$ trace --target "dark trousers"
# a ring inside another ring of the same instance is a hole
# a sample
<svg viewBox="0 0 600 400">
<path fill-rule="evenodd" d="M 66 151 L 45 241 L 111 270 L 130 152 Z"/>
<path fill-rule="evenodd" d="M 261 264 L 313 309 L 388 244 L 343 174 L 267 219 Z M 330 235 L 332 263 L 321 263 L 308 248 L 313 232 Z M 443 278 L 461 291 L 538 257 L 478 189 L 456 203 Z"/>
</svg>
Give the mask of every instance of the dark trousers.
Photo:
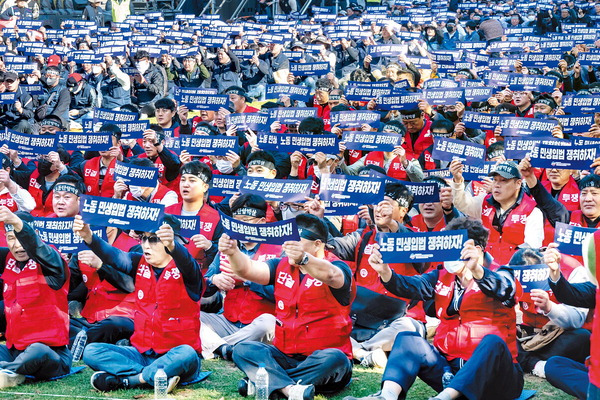
<svg viewBox="0 0 600 400">
<path fill-rule="evenodd" d="M 94 323 L 90 323 L 84 318 L 70 318 L 70 328 L 69 332 L 70 338 L 70 345 L 72 345 L 76 335 L 85 327 L 87 330 L 87 343 L 109 343 L 113 344 L 122 339 L 129 339 L 133 333 L 134 329 L 134 324 L 132 319 L 124 317 L 113 316 Z"/>
<path fill-rule="evenodd" d="M 519 352 L 518 357 L 518 361 L 525 372 L 531 372 L 538 361 L 544 361 L 554 356 L 559 356 L 566 357 L 582 364 L 590 354 L 590 331 L 586 329 L 580 328 L 579 329 L 567 330 L 550 343 L 539 350 L 531 351 L 524 351 L 519 343 L 518 348 Z"/>
<path fill-rule="evenodd" d="M 442 377 L 445 371 L 451 371 L 456 375 L 449 386 L 461 393 L 469 400 L 512 400 L 519 397 L 523 388 L 523 374 L 519 365 L 513 362 L 511 353 L 506 344 L 501 338 L 495 335 L 488 335 L 483 338 L 468 361 L 459 369 L 461 363 L 454 359 L 450 363 L 436 349 L 418 334 L 401 332 L 396 337 L 382 380 L 395 382 L 402 387 L 404 395 L 414 383 L 417 376 L 439 393 L 442 389 Z"/>
<path fill-rule="evenodd" d="M 19 374 L 33 376 L 37 379 L 43 380 L 59 376 L 66 374 L 70 371 L 72 355 L 67 346 L 55 347 L 50 347 L 41 343 L 33 343 L 24 350 L 18 350 L 14 348 L 8 348 L 4 345 L 0 345 L 0 368 L 8 369 Z"/>
<path fill-rule="evenodd" d="M 576 397 L 581 400 L 585 400 L 587 397 L 589 382 L 588 370 L 584 364 L 575 361 L 566 357 L 556 356 L 548 359 L 545 368 L 546 378 L 549 383 L 570 395 Z"/>
<path fill-rule="evenodd" d="M 240 342 L 233 349 L 233 360 L 238 367 L 253 382 L 255 378 L 259 363 L 264 363 L 269 376 L 269 394 L 301 380 L 303 384 L 314 384 L 316 392 L 325 393 L 331 393 L 341 390 L 349 383 L 352 373 L 352 364 L 346 355 L 339 349 L 326 349 L 316 351 L 307 357 L 291 357 L 278 350 L 275 346 L 257 342 Z"/>
</svg>

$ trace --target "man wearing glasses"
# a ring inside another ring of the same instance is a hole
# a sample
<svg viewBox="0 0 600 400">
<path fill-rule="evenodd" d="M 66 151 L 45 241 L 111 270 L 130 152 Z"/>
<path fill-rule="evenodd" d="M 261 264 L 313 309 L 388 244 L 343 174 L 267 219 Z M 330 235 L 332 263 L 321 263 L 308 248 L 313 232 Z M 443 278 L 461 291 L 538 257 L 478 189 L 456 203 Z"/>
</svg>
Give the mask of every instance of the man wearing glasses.
<svg viewBox="0 0 600 400">
<path fill-rule="evenodd" d="M 517 108 L 517 116 L 521 117 L 534 118 L 534 110 L 532 106 L 533 104 L 533 96 L 531 92 L 527 91 L 517 91 L 513 92 L 513 96 L 514 104 Z"/>
<path fill-rule="evenodd" d="M 184 240 L 178 234 L 181 224 L 176 217 L 166 215 L 160 228 L 154 232 L 140 232 L 142 253 L 125 252 L 114 247 L 92 233 L 80 216 L 76 216 L 73 229 L 102 261 L 102 265 L 106 264 L 130 276 L 134 281 L 135 305 L 134 332 L 131 338 L 131 346 L 120 346 L 104 343 L 92 343 L 86 347 L 83 358 L 85 363 L 97 372 L 91 378 L 91 385 L 99 391 L 105 391 L 154 385 L 153 378 L 159 366 L 163 366 L 168 378 L 168 391 L 172 390 L 180 380 L 193 380 L 200 368 L 200 359 L 197 354 L 201 351 L 200 334 L 200 300 L 203 288 L 203 277 L 199 265 L 184 247 Z"/>
</svg>

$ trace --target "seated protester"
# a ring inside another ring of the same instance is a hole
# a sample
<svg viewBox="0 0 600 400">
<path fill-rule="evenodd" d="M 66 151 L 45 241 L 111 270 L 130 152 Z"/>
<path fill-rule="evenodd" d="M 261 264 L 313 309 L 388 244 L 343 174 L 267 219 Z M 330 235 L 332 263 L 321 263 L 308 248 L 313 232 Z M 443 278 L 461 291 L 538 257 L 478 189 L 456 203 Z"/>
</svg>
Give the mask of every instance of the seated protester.
<svg viewBox="0 0 600 400">
<path fill-rule="evenodd" d="M 256 341 L 268 343 L 272 341 L 275 329 L 275 308 L 272 285 L 261 285 L 248 281 L 242 280 L 233 273 L 225 256 L 215 257 L 206 276 L 207 286 L 214 286 L 226 293 L 223 305 L 223 313 L 218 314 L 202 312 L 201 317 L 203 328 L 201 333 L 203 346 L 203 355 L 212 352 L 230 362 L 234 346 L 241 342 Z M 258 195 L 244 194 L 236 198 L 233 203 L 231 209 L 234 218 L 243 222 L 255 224 L 264 224 L 266 220 L 267 203 Z M 272 245 L 247 242 L 243 242 L 238 245 L 242 253 L 248 255 L 252 260 L 264 262 L 281 256 L 282 250 L 280 245 Z M 209 337 L 205 338 L 202 332 L 208 329 L 213 330 L 222 340 L 211 342 Z"/>
<path fill-rule="evenodd" d="M 589 355 L 590 331 L 582 328 L 588 314 L 588 310 L 584 308 L 578 308 L 556 302 L 556 298 L 552 292 L 539 289 L 532 289 L 530 293 L 523 293 L 519 303 L 520 309 L 523 313 L 523 322 L 520 326 L 521 339 L 518 343 L 519 356 L 518 360 L 524 372 L 530 372 L 537 376 L 545 378 L 545 368 L 546 360 L 553 356 L 563 356 L 568 357 L 578 362 L 584 362 Z M 574 258 L 567 256 L 562 256 L 560 268 L 566 279 L 571 283 L 579 283 L 589 281 L 586 269 Z M 509 266 L 536 265 L 544 264 L 542 252 L 532 249 L 520 249 L 510 260 Z M 542 329 L 552 330 L 553 325 L 556 336 L 548 335 L 541 343 L 537 340 L 543 338 L 535 335 Z M 525 337 L 533 337 L 528 341 L 524 340 Z M 561 329 L 559 333 L 555 331 Z"/>
<path fill-rule="evenodd" d="M 131 102 L 141 107 L 147 106 L 144 110 L 144 114 L 150 115 L 153 108 L 152 103 L 165 95 L 165 87 L 164 76 L 157 66 L 151 62 L 149 53 L 145 50 L 138 50 L 135 55 L 135 66 L 138 72 L 133 79 L 133 94 L 131 97 Z"/>
<path fill-rule="evenodd" d="M 419 182 L 423 180 L 423 171 L 417 160 L 413 159 L 408 159 L 404 145 L 406 138 L 406 129 L 401 133 L 395 131 L 391 133 L 396 133 L 402 136 L 402 140 L 400 145 L 395 147 L 393 151 L 389 152 L 379 151 L 371 151 L 353 164 L 348 166 L 341 165 L 342 172 L 345 174 L 356 175 L 359 169 L 367 165 L 375 165 L 384 168 L 389 177 L 399 180 L 407 180 Z M 388 124 L 384 128 L 384 133 L 386 128 Z"/>
<path fill-rule="evenodd" d="M 32 97 L 24 88 L 20 86 L 20 82 L 18 74 L 12 71 L 3 72 L 3 81 L 6 88 L 5 93 L 16 93 L 16 101 L 12 104 L 4 104 L 0 105 L 0 126 L 6 127 L 24 133 L 32 133 L 32 129 L 34 114 L 34 102 Z"/>
<path fill-rule="evenodd" d="M 44 93 L 38 96 L 38 106 L 34 112 L 35 120 L 41 122 L 47 115 L 55 115 L 65 122 L 69 121 L 69 110 L 71 99 L 70 93 L 63 83 L 60 82 L 60 69 L 56 66 L 51 66 L 45 69 L 43 82 Z"/>
<path fill-rule="evenodd" d="M 159 170 L 159 182 L 173 190 L 178 190 L 179 174 L 181 163 L 178 156 L 171 150 L 165 146 L 165 135 L 160 126 L 151 124 L 149 129 L 144 132 L 143 137 L 143 145 L 144 153 L 138 155 L 139 158 L 149 158 Z"/>
<path fill-rule="evenodd" d="M 578 183 L 573 176 L 576 171 L 564 169 L 545 169 L 547 180 L 542 180 L 542 184 L 545 189 L 552 194 L 555 199 L 564 205 L 571 212 L 575 211 L 580 209 L 579 190 Z"/>
<path fill-rule="evenodd" d="M 479 221 L 462 217 L 454 220 L 446 226 L 448 230 L 467 229 L 469 239 L 464 243 L 460 262 L 444 262 L 444 269 L 437 269 L 419 276 L 404 276 L 392 271 L 389 265 L 382 262 L 382 257 L 376 244 L 368 261 L 378 273 L 385 288 L 395 295 L 420 300 L 434 299 L 436 306 L 436 315 L 440 320 L 432 345 L 425 339 L 411 333 L 399 333 L 394 343 L 382 380 L 381 392 L 361 399 L 395 400 L 406 395 L 418 376 L 439 394 L 432 399 L 439 400 L 455 399 L 463 396 L 469 399 L 515 399 L 520 395 L 523 387 L 523 374 L 517 361 L 516 326 L 515 304 L 517 287 L 512 270 L 497 265 L 485 251 L 488 231 Z M 344 400 L 357 400 L 352 395 Z"/>
<path fill-rule="evenodd" d="M 178 109 L 178 114 L 180 122 L 179 130 L 179 134 L 181 135 L 204 134 L 201 132 L 196 132 L 197 127 L 200 123 L 204 122 L 208 126 L 214 129 L 214 123 L 215 117 L 217 113 L 215 111 L 205 110 L 201 110 L 199 115 L 195 116 L 188 122 L 189 109 L 185 106 L 181 105 Z"/>
<path fill-rule="evenodd" d="M 206 269 L 212 262 L 217 252 L 217 241 L 222 233 L 222 229 L 218 212 L 207 203 L 207 194 L 209 186 L 212 180 L 212 173 L 207 165 L 198 161 L 192 161 L 181 166 L 181 178 L 179 183 L 180 195 L 183 200 L 178 203 L 170 206 L 165 209 L 165 213 L 184 216 L 200 216 L 200 224 L 199 233 L 193 236 L 187 246 L 188 250 L 192 255 L 200 264 L 203 269 Z"/>
<path fill-rule="evenodd" d="M 115 188 L 114 171 L 117 160 L 123 161 L 123 155 L 120 147 L 121 131 L 115 124 L 105 124 L 100 128 L 100 132 L 111 132 L 112 145 L 108 151 L 100 151 L 98 156 L 88 160 L 78 168 L 74 169 L 84 180 L 87 195 L 107 197 L 113 197 Z"/>
<path fill-rule="evenodd" d="M 70 275 L 69 293 L 68 298 L 71 311 L 73 302 L 80 302 L 83 306 L 79 315 L 71 314 L 69 331 L 71 345 L 80 329 L 86 329 L 87 337 L 87 343 L 101 342 L 114 343 L 122 339 L 129 339 L 134 330 L 133 322 L 135 299 L 133 280 L 126 275 L 107 265 L 103 265 L 99 258 L 89 250 L 85 250 L 71 256 L 69 261 Z M 57 218 L 74 218 L 79 212 L 79 202 L 81 194 L 85 194 L 85 185 L 77 175 L 63 175 L 58 180 L 53 192 L 53 205 Z"/>
<path fill-rule="evenodd" d="M 316 165 L 310 161 L 310 157 L 307 153 L 306 155 L 299 151 L 296 151 L 289 155 L 289 160 L 291 167 L 288 179 L 307 179 L 316 175 L 315 170 Z M 325 133 L 324 128 L 324 123 L 322 119 L 318 117 L 308 117 L 301 121 L 298 127 L 298 133 L 303 134 L 311 134 L 316 135 Z M 274 156 L 278 153 L 274 151 Z M 280 125 L 276 121 L 275 124 Z"/>
<path fill-rule="evenodd" d="M 6 8 L 0 15 L 0 20 L 30 20 L 34 19 L 34 15 L 32 9 L 27 7 L 27 0 L 16 0 L 16 5 Z"/>
<path fill-rule="evenodd" d="M 269 376 L 269 394 L 277 391 L 288 398 L 293 395 L 308 400 L 313 400 L 315 392 L 329 392 L 342 390 L 350 381 L 352 372 L 350 334 L 352 323 L 349 314 L 353 293 L 352 273 L 348 266 L 326 250 L 327 228 L 319 218 L 311 215 L 301 215 L 296 218 L 300 232 L 300 242 L 288 241 L 281 247 L 288 257 L 271 259 L 265 262 L 255 261 L 240 251 L 237 242 L 224 233 L 219 240 L 219 251 L 227 257 L 233 273 L 241 278 L 262 285 L 274 285 L 277 323 L 273 345 L 256 342 L 243 342 L 236 345 L 233 351 L 233 362 L 248 376 L 237 385 L 240 394 L 247 395 L 248 380 L 255 382 L 258 363 L 264 363 Z"/>
<path fill-rule="evenodd" d="M 96 90 L 84 80 L 82 76 L 78 73 L 70 74 L 66 82 L 66 86 L 71 96 L 69 115 L 71 121 L 81 124 L 83 118 L 87 118 L 88 119 L 93 117 L 93 109 L 97 106 L 96 97 Z"/>
<path fill-rule="evenodd" d="M 178 130 L 179 124 L 176 117 L 177 113 L 177 108 L 174 100 L 165 97 L 158 100 L 154 103 L 155 111 L 156 123 L 163 129 L 163 134 L 167 137 L 176 137 L 179 135 L 174 132 Z"/>
<path fill-rule="evenodd" d="M 456 160 L 451 162 L 449 168 L 453 177 L 451 184 L 455 207 L 468 216 L 482 221 L 483 225 L 489 230 L 489 239 L 486 250 L 490 253 L 499 264 L 506 264 L 520 245 L 526 244 L 533 248 L 541 248 L 543 237 L 544 215 L 534 200 L 527 194 L 522 186 L 522 177 L 518 167 L 513 161 L 507 161 L 497 164 L 496 169 L 487 175 L 493 178 L 492 190 L 490 194 L 483 193 L 475 197 L 465 191 L 465 184 L 462 174 L 463 164 Z"/>
<path fill-rule="evenodd" d="M 419 213 L 411 218 L 409 225 L 413 230 L 420 232 L 442 231 L 451 220 L 464 215 L 453 206 L 452 190 L 448 183 L 443 179 L 438 177 L 432 176 L 424 180 L 425 183 L 434 182 L 439 186 L 439 195 L 440 201 L 433 203 L 418 203 Z"/>
<path fill-rule="evenodd" d="M 157 181 L 155 187 L 145 187 L 130 185 L 126 185 L 122 180 L 118 179 L 114 185 L 114 193 L 113 198 L 152 203 L 165 205 L 167 207 L 178 203 L 178 196 L 176 192 Z M 139 167 L 154 168 L 154 164 L 148 158 L 134 158 L 130 160 L 129 164 Z"/>
<path fill-rule="evenodd" d="M 534 99 L 533 103 L 534 117 L 541 118 L 550 115 L 554 115 L 556 110 L 558 106 L 555 99 L 548 93 L 544 93 L 539 95 Z"/>
<path fill-rule="evenodd" d="M 241 82 L 240 75 L 241 71 L 240 62 L 238 58 L 227 44 L 223 44 L 223 47 L 217 50 L 217 57 L 212 61 L 206 60 L 206 66 L 212 75 L 211 82 L 211 87 L 217 89 L 218 93 L 222 93 L 231 86 L 241 86 Z"/>
<path fill-rule="evenodd" d="M 99 98 L 99 103 L 102 108 L 118 111 L 130 103 L 130 91 L 132 83 L 130 76 L 125 73 L 121 70 L 122 64 L 116 59 L 109 55 L 105 55 L 104 62 L 107 67 L 98 87 L 96 85 L 97 94 Z"/>
<path fill-rule="evenodd" d="M 58 177 L 65 174 L 72 173 L 71 169 L 65 165 L 69 163 L 70 158 L 68 152 L 61 148 L 56 151 L 52 151 L 47 155 L 42 156 L 37 162 L 30 162 L 30 166 L 35 169 L 30 169 L 24 166 L 22 168 L 12 170 L 12 175 L 16 183 L 21 187 L 26 188 L 35 201 L 36 206 L 31 212 L 32 215 L 38 217 L 45 217 L 53 213 L 52 200 L 52 191 Z"/>
<path fill-rule="evenodd" d="M 454 123 L 446 118 L 437 118 L 431 124 L 430 131 L 434 138 L 437 137 L 455 139 L 457 139 L 455 129 Z M 444 169 L 448 167 L 449 163 L 448 161 L 438 160 L 434 160 L 433 155 L 434 144 L 432 143 L 428 148 L 424 150 L 418 158 L 418 160 L 423 170 L 440 169 Z"/>
<path fill-rule="evenodd" d="M 376 229 L 365 231 L 362 236 L 356 254 L 356 270 L 354 277 L 357 287 L 357 294 L 352 304 L 351 316 L 353 320 L 353 328 L 351 336 L 354 359 L 360 361 L 363 366 L 385 368 L 387 361 L 386 352 L 391 351 L 396 335 L 400 332 L 412 332 L 423 337 L 426 335 L 425 322 L 425 311 L 421 302 L 413 302 L 395 295 L 386 290 L 381 283 L 378 275 L 369 264 L 368 260 L 374 246 L 377 242 L 376 235 L 380 232 L 395 232 L 402 231 L 401 226 L 393 217 L 394 208 L 389 202 L 383 201 L 375 207 L 373 215 Z M 422 263 L 395 263 L 390 266 L 395 272 L 405 275 L 416 275 L 424 272 L 426 265 Z"/>
<path fill-rule="evenodd" d="M 168 378 L 168 392 L 172 390 L 180 380 L 186 381 L 193 380 L 200 370 L 200 359 L 197 354 L 201 351 L 200 335 L 200 300 L 203 288 L 203 278 L 199 265 L 185 248 L 179 235 L 180 221 L 175 217 L 166 215 L 160 228 L 155 232 L 140 232 L 143 253 L 123 251 L 113 247 L 92 233 L 79 215 L 75 219 L 73 229 L 103 262 L 93 263 L 92 267 L 101 267 L 106 264 L 125 274 L 135 282 L 135 302 L 134 332 L 131 338 L 131 346 L 121 346 L 105 343 L 90 343 L 84 350 L 83 361 L 95 371 L 91 379 L 92 386 L 101 392 L 137 387 L 147 384 L 154 386 L 154 376 L 158 367 L 163 366 Z"/>
<path fill-rule="evenodd" d="M 247 104 L 253 100 L 247 95 L 246 90 L 241 87 L 237 86 L 231 86 L 222 93 L 229 96 L 229 100 L 231 105 L 233 109 L 232 113 L 255 113 L 260 111 L 260 110 Z"/>
<path fill-rule="evenodd" d="M 38 379 L 44 380 L 63 375 L 70 371 L 72 355 L 67 346 L 69 342 L 69 321 L 67 297 L 68 287 L 68 267 L 58 251 L 43 242 L 32 227 L 33 219 L 30 214 L 18 211 L 14 213 L 4 206 L 0 208 L 0 221 L 5 224 L 8 248 L 0 248 L 0 258 L 2 269 L 4 307 L 7 323 L 6 334 L 6 344 L 0 346 L 0 387 L 16 386 L 25 380 L 25 375 L 31 375 Z"/>
<path fill-rule="evenodd" d="M 265 99 L 267 79 L 270 73 L 268 64 L 260 57 L 267 52 L 268 48 L 264 45 L 260 46 L 259 44 L 251 43 L 246 50 L 255 50 L 254 55 L 249 59 L 240 60 L 242 86 L 247 92 L 249 97 L 256 98 L 260 101 L 264 101 Z"/>
<path fill-rule="evenodd" d="M 198 64 L 194 55 L 189 55 L 184 57 L 181 68 L 176 71 L 174 80 L 178 87 L 186 87 L 195 88 L 204 87 L 207 82 L 210 86 L 210 73 L 203 63 Z"/>
<path fill-rule="evenodd" d="M 316 83 L 316 87 L 315 94 L 311 101 L 306 106 L 317 108 L 317 117 L 323 120 L 324 126 L 324 130 L 330 130 L 330 116 L 331 108 L 329 104 L 329 94 L 333 88 L 333 86 L 329 79 L 325 77 L 319 79 Z M 298 127 L 299 132 L 303 131 Z"/>
<path fill-rule="evenodd" d="M 517 108 L 516 113 L 518 117 L 534 118 L 533 96 L 530 91 L 516 91 L 512 93 L 514 106 L 518 107 Z"/>
</svg>

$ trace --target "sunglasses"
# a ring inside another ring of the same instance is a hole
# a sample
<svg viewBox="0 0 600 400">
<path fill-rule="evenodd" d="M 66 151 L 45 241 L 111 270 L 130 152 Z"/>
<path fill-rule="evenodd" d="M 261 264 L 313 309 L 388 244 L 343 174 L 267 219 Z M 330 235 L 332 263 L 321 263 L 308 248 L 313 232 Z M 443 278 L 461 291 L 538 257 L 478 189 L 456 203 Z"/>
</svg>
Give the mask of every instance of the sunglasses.
<svg viewBox="0 0 600 400">
<path fill-rule="evenodd" d="M 140 238 L 141 242 L 143 243 L 147 241 L 148 242 L 151 244 L 155 244 L 160 242 L 160 238 L 158 236 L 154 235 L 149 236 L 145 235 L 142 235 Z"/>
</svg>

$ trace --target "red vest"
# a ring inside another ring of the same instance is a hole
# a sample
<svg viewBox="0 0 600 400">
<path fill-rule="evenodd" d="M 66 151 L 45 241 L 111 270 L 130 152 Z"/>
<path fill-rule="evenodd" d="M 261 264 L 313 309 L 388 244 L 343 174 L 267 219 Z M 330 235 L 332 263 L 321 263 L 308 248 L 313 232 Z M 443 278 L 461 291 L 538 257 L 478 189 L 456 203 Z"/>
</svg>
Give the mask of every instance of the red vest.
<svg viewBox="0 0 600 400">
<path fill-rule="evenodd" d="M 199 217 L 200 215 L 199 233 L 205 236 L 209 240 L 213 240 L 214 232 L 221 219 L 218 212 L 205 202 L 197 214 Z M 191 240 L 186 246 L 187 249 L 194 258 L 200 263 L 203 268 L 208 266 L 203 265 L 205 258 L 204 252 L 197 248 Z M 183 203 L 181 202 L 165 208 L 166 214 L 181 215 Z"/>
<path fill-rule="evenodd" d="M 101 280 L 98 275 L 97 270 L 86 264 L 79 262 L 79 269 L 81 270 L 83 281 L 88 291 L 86 302 L 81 314 L 88 322 L 93 323 L 103 320 L 111 316 L 119 316 L 129 318 L 133 318 L 134 314 L 135 298 L 135 293 L 125 293 L 120 291 L 105 280 Z"/>
<path fill-rule="evenodd" d="M 0 195 L 0 206 L 5 206 L 10 209 L 13 213 L 18 210 L 18 205 L 9 192 Z M 7 247 L 5 227 L 4 228 L 4 223 L 0 222 L 0 247 Z"/>
<path fill-rule="evenodd" d="M 395 156 L 391 162 L 386 172 L 389 177 L 400 180 L 407 180 L 407 176 L 406 171 L 401 161 L 400 157 Z M 370 152 L 365 158 L 364 165 L 375 165 L 385 169 L 385 165 L 384 152 L 380 151 Z"/>
<path fill-rule="evenodd" d="M 363 152 L 359 150 L 348 150 L 348 165 L 352 165 L 353 164 L 357 161 L 362 158 L 363 154 Z"/>
<path fill-rule="evenodd" d="M 388 291 L 381 282 L 379 275 L 369 264 L 368 259 L 372 252 L 372 246 L 376 243 L 375 234 L 371 234 L 368 243 L 363 252 L 361 259 L 357 261 L 357 270 L 355 274 L 356 285 L 364 287 L 374 292 L 386 295 L 387 296 L 404 300 L 409 305 L 412 300 L 396 296 Z M 398 274 L 408 276 L 420 275 L 411 264 L 401 263 L 391 263 L 389 265 L 392 270 Z M 423 306 L 423 302 L 419 301 L 417 305 L 407 310 L 407 316 L 411 317 L 424 323 L 426 322 L 425 313 Z"/>
<path fill-rule="evenodd" d="M 139 240 L 134 239 L 125 232 L 121 232 L 117 237 L 112 244 L 113 247 L 117 248 L 126 252 L 127 252 L 133 247 L 140 244 Z"/>
<path fill-rule="evenodd" d="M 358 230 L 360 221 L 358 215 L 350 215 L 348 216 L 343 216 L 342 219 L 342 233 L 343 235 L 347 235 Z"/>
<path fill-rule="evenodd" d="M 510 308 L 506 307 L 500 302 L 484 294 L 479 288 L 477 284 L 473 279 L 463 295 L 459 314 L 449 316 L 446 312 L 454 294 L 455 275 L 449 273 L 445 270 L 440 270 L 435 290 L 435 299 L 436 315 L 441 321 L 434 338 L 434 346 L 449 360 L 456 358 L 468 360 L 483 337 L 489 334 L 496 334 L 505 341 L 513 357 L 513 362 L 517 363 L 516 326 L 516 315 L 514 307 Z"/>
<path fill-rule="evenodd" d="M 411 218 L 411 225 L 414 231 L 421 232 L 428 232 L 429 229 L 423 218 L 422 214 L 418 214 Z M 438 232 L 443 230 L 446 226 L 445 218 L 443 216 L 441 219 L 432 230 L 434 232 Z"/>
<path fill-rule="evenodd" d="M 160 204 L 163 199 L 166 195 L 168 193 L 172 191 L 173 190 L 169 188 L 164 185 L 159 183 L 158 189 L 150 201 L 150 203 L 155 203 Z M 139 200 L 133 197 L 130 192 L 127 192 L 126 199 L 126 200 L 135 201 L 139 201 Z"/>
<path fill-rule="evenodd" d="M 311 178 L 316 175 L 315 174 L 314 169 L 315 168 L 315 164 L 308 165 L 308 162 L 306 157 L 302 156 L 298 169 L 298 179 L 302 180 L 306 179 Z"/>
<path fill-rule="evenodd" d="M 596 304 L 597 306 L 594 312 L 590 351 L 591 355 L 588 361 L 590 383 L 600 388 L 600 305 L 600 287 L 596 291 Z M 600 272 L 600 257 L 596 256 L 600 253 L 600 229 L 593 234 L 593 244 L 595 248 L 596 262 L 595 270 Z"/>
<path fill-rule="evenodd" d="M 69 272 L 66 262 L 62 261 L 66 276 L 66 281 L 60 289 L 54 290 L 49 287 L 39 264 L 31 259 L 20 269 L 15 258 L 9 253 L 6 259 L 5 269 L 2 278 L 4 282 L 4 304 L 7 323 L 6 334 L 6 344 L 8 348 L 14 347 L 19 350 L 23 350 L 33 343 L 41 343 L 51 346 L 64 346 L 69 344 L 69 320 L 67 296 L 69 281 Z"/>
<path fill-rule="evenodd" d="M 542 328 L 549 320 L 549 318 L 537 312 L 533 303 L 530 297 L 530 293 L 526 293 L 524 292 L 520 299 L 520 307 L 523 313 L 523 324 L 529 326 L 536 328 Z M 565 279 L 568 279 L 574 269 L 583 265 L 573 257 L 564 254 L 561 256 L 560 269 Z M 548 293 L 551 301 L 555 303 L 559 303 L 551 290 Z"/>
<path fill-rule="evenodd" d="M 36 208 L 31 211 L 32 216 L 37 217 L 46 217 L 54 212 L 53 209 L 53 199 L 52 192 L 49 193 L 44 202 L 43 197 L 43 191 L 40 184 L 36 181 L 39 176 L 39 172 L 36 168 L 32 173 L 30 177 L 29 186 L 28 190 L 34 199 L 36 203 Z"/>
<path fill-rule="evenodd" d="M 275 314 L 275 304 L 263 298 L 249 288 L 240 281 L 236 281 L 236 287 L 228 292 L 225 297 L 223 305 L 223 314 L 227 320 L 235 323 L 240 322 L 244 324 L 248 324 L 261 315 L 266 313 L 271 314 Z M 252 258 L 254 260 L 264 262 L 270 259 L 279 257 L 282 253 L 281 246 L 277 245 L 261 244 Z"/>
<path fill-rule="evenodd" d="M 412 143 L 411 135 L 407 132 L 405 136 L 405 141 L 403 145 L 402 145 L 406 152 L 406 160 L 418 159 L 422 152 L 430 146 L 433 145 L 433 136 L 430 131 L 431 121 L 426 120 L 425 124 L 423 128 L 419 134 L 415 143 Z"/>
<path fill-rule="evenodd" d="M 491 144 L 495 143 L 499 140 L 503 141 L 503 137 L 497 138 L 495 135 L 495 134 L 494 130 L 487 130 L 484 132 L 486 132 L 484 144 L 485 144 L 486 148 L 490 146 Z"/>
<path fill-rule="evenodd" d="M 158 168 L 159 174 L 159 182 L 174 191 L 180 196 L 179 192 L 179 188 L 180 176 L 172 181 L 167 180 L 164 175 L 165 171 L 165 166 L 159 156 L 153 162 L 156 168 Z M 140 158 L 148 158 L 147 153 L 142 153 L 137 156 Z"/>
<path fill-rule="evenodd" d="M 535 201 L 525 194 L 520 202 L 510 213 L 507 217 L 502 228 L 502 235 L 493 227 L 493 221 L 496 210 L 489 202 L 492 196 L 491 194 L 484 199 L 482 207 L 482 220 L 483 224 L 490 232 L 488 243 L 486 250 L 492 255 L 498 264 L 507 264 L 519 245 L 524 244 L 524 235 L 526 219 L 536 206 Z"/>
<path fill-rule="evenodd" d="M 567 183 L 561 190 L 557 198 L 558 201 L 564 205 L 570 212 L 579 211 L 580 208 L 579 197 L 580 192 L 577 184 L 571 176 Z M 544 225 L 544 238 L 543 245 L 545 246 L 554 241 L 555 229 L 547 219 Z M 546 190 L 551 193 L 552 187 L 550 181 L 543 181 L 542 183 Z"/>
<path fill-rule="evenodd" d="M 162 354 L 177 346 L 186 344 L 201 352 L 200 334 L 200 301 L 193 301 L 188 294 L 180 272 L 173 261 L 166 266 L 157 281 L 153 267 L 147 264 L 144 257 L 139 261 L 135 282 L 135 288 L 136 308 L 134 318 L 134 332 L 131 338 L 131 344 L 141 353 L 151 349 L 158 354 Z"/>
<path fill-rule="evenodd" d="M 287 258 L 282 258 L 276 270 L 276 276 L 274 288 L 277 322 L 273 344 L 287 355 L 300 354 L 308 356 L 317 350 L 322 350 L 328 348 L 336 348 L 341 350 L 351 359 L 352 349 L 350 338 L 352 323 L 350 316 L 351 305 L 345 306 L 340 305 L 331 292 L 330 287 L 306 274 L 301 282 L 299 268 L 290 265 Z M 333 254 L 326 252 L 326 258 L 329 262 L 339 260 Z"/>
<path fill-rule="evenodd" d="M 108 167 L 101 187 L 99 184 L 100 179 L 101 157 L 99 156 L 86 161 L 84 169 L 84 181 L 86 188 L 86 194 L 89 195 L 106 197 L 111 198 L 114 194 L 114 187 L 115 183 L 114 176 L 114 171 L 116 162 L 116 158 L 111 161 Z"/>
</svg>

